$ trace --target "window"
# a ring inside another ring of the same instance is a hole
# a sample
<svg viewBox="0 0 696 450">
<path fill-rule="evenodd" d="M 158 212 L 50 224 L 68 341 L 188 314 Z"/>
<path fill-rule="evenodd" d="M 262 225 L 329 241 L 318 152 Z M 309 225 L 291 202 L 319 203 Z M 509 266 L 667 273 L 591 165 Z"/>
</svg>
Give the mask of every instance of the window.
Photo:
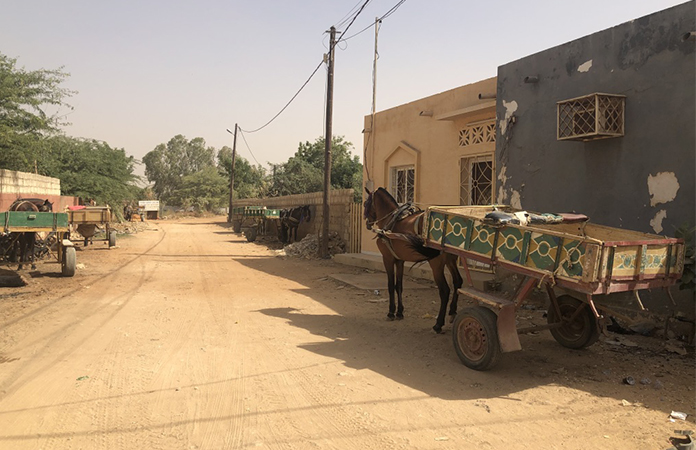
<svg viewBox="0 0 696 450">
<path fill-rule="evenodd" d="M 493 158 L 491 154 L 462 158 L 460 162 L 460 205 L 485 205 L 493 203 Z"/>
<path fill-rule="evenodd" d="M 624 116 L 625 96 L 597 93 L 586 96 L 563 101 L 557 103 L 557 140 L 579 140 L 586 141 L 624 136 Z"/>
<path fill-rule="evenodd" d="M 415 170 L 413 166 L 403 166 L 401 167 L 396 167 L 391 169 L 391 193 L 398 203 L 415 202 Z"/>
</svg>

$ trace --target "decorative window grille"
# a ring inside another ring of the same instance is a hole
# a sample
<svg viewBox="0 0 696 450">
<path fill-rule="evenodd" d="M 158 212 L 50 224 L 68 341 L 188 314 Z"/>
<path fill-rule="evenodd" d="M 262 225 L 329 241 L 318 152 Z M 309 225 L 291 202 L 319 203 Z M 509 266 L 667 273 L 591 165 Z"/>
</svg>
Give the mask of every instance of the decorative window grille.
<svg viewBox="0 0 696 450">
<path fill-rule="evenodd" d="M 415 202 L 415 171 L 414 166 L 404 166 L 402 167 L 396 167 L 391 169 L 391 193 L 398 203 Z"/>
<path fill-rule="evenodd" d="M 493 156 L 489 154 L 464 158 L 460 159 L 460 205 L 485 205 L 493 203 Z"/>
<path fill-rule="evenodd" d="M 563 101 L 557 103 L 557 140 L 578 140 L 587 141 L 624 136 L 624 120 L 625 96 L 596 93 L 586 96 Z"/>
<path fill-rule="evenodd" d="M 469 126 L 459 131 L 459 146 L 462 147 L 485 143 L 495 143 L 495 136 L 496 132 L 495 125 L 495 121 L 491 121 L 485 123 Z"/>
</svg>

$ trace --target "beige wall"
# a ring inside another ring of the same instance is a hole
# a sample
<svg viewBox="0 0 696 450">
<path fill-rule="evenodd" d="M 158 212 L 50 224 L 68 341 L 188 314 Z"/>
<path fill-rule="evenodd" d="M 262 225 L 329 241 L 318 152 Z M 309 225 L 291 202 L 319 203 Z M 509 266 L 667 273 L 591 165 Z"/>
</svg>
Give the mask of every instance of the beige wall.
<svg viewBox="0 0 696 450">
<path fill-rule="evenodd" d="M 375 188 L 382 187 L 389 189 L 390 168 L 412 164 L 415 168 L 415 200 L 423 208 L 430 205 L 460 205 L 460 158 L 495 151 L 495 142 L 464 146 L 460 146 L 459 131 L 482 120 L 495 120 L 495 98 L 479 99 L 479 94 L 496 94 L 496 77 L 457 88 L 377 113 L 373 122 L 371 116 L 366 116 L 364 141 L 367 152 L 364 163 L 364 180 L 372 179 Z M 362 235 L 362 252 L 378 252 L 372 233 L 367 232 Z"/>
</svg>

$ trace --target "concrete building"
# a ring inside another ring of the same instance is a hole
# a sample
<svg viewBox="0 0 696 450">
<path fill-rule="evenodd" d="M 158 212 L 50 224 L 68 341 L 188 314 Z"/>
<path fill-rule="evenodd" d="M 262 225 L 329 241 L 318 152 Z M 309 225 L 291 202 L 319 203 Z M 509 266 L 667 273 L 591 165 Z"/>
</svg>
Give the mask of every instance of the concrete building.
<svg viewBox="0 0 696 450">
<path fill-rule="evenodd" d="M 677 228 L 685 224 L 695 225 L 696 118 L 696 40 L 692 34 L 696 29 L 696 10 L 694 0 L 672 8 L 652 14 L 500 66 L 498 71 L 497 100 L 498 131 L 496 149 L 498 201 L 525 209 L 548 212 L 576 211 L 588 215 L 594 223 L 672 236 Z"/>
<path fill-rule="evenodd" d="M 495 149 L 495 103 L 496 78 L 490 78 L 479 82 L 457 88 L 387 110 L 365 117 L 364 145 L 367 150 L 365 155 L 363 180 L 372 180 L 374 187 L 387 187 L 399 202 L 414 201 L 423 207 L 431 205 L 488 204 L 495 201 L 494 153 Z M 363 232 L 361 247 L 363 253 L 376 254 L 378 250 L 371 233 Z"/>
</svg>

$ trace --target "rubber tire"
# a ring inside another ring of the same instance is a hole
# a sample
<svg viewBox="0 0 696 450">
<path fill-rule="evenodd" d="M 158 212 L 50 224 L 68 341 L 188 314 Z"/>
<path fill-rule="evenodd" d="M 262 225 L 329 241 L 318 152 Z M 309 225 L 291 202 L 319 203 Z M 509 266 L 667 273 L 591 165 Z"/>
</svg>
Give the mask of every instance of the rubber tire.
<svg viewBox="0 0 696 450">
<path fill-rule="evenodd" d="M 244 233 L 247 241 L 249 242 L 253 242 L 256 240 L 257 234 L 257 229 L 255 228 L 247 228 L 249 229 L 245 229 Z"/>
<path fill-rule="evenodd" d="M 233 231 L 236 233 L 240 233 L 241 231 L 242 223 L 240 220 L 237 220 L 233 221 Z"/>
<path fill-rule="evenodd" d="M 116 237 L 114 232 L 109 232 L 108 239 L 108 246 L 110 247 L 114 247 L 116 244 Z"/>
<path fill-rule="evenodd" d="M 588 304 L 572 324 L 568 324 L 559 328 L 551 328 L 550 331 L 556 341 L 565 347 L 573 349 L 582 349 L 588 347 L 596 342 L 599 337 L 599 328 L 597 325 L 597 319 Z M 557 300 L 562 317 L 570 318 L 572 314 L 584 303 L 579 300 L 569 295 L 562 295 L 557 298 Z M 555 309 L 552 304 L 547 313 L 547 320 L 548 324 L 552 324 L 560 322 Z"/>
<path fill-rule="evenodd" d="M 74 247 L 65 247 L 63 250 L 62 271 L 62 275 L 66 277 L 71 277 L 75 275 L 76 269 L 76 251 Z"/>
<path fill-rule="evenodd" d="M 497 315 L 491 310 L 482 306 L 475 306 L 466 308 L 457 315 L 454 321 L 452 331 L 453 341 L 456 353 L 464 365 L 475 370 L 482 371 L 491 369 L 498 363 L 501 353 L 497 330 Z M 466 346 L 467 339 L 479 348 Z"/>
</svg>

